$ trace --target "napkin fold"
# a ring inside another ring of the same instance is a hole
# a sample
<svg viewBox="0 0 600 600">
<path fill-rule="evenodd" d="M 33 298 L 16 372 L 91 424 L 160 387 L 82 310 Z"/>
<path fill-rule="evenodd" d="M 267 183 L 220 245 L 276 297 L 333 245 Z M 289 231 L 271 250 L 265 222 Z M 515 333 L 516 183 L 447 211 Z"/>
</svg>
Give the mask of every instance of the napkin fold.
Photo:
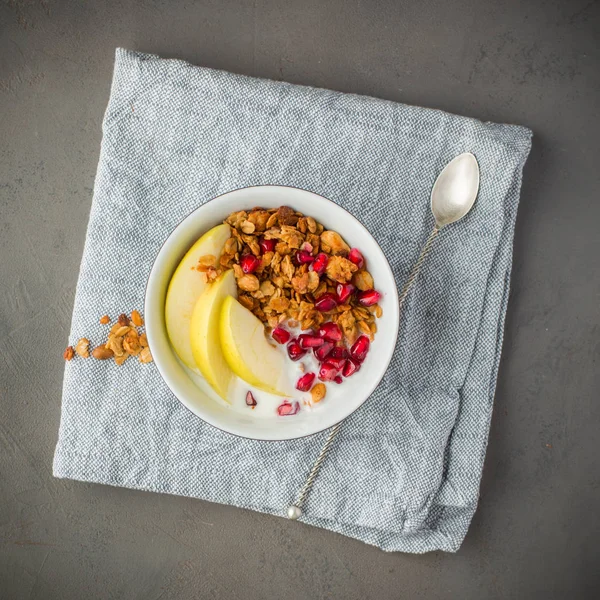
<svg viewBox="0 0 600 600">
<path fill-rule="evenodd" d="M 403 310 L 397 347 L 389 370 L 371 398 L 347 420 L 321 471 L 305 508 L 304 521 L 391 551 L 419 552 L 459 549 L 475 511 L 492 410 L 509 288 L 513 235 L 523 167 L 531 146 L 531 132 L 523 127 L 482 122 L 437 111 L 377 99 L 246 77 L 118 48 L 110 99 L 103 123 L 103 138 L 87 235 L 76 294 L 70 340 L 85 336 L 98 343 L 106 335 L 97 318 L 142 307 L 146 279 L 161 245 L 181 219 L 204 202 L 227 191 L 251 185 L 282 184 L 311 190 L 338 202 L 363 222 L 381 245 L 401 287 L 433 225 L 428 202 L 433 181 L 447 162 L 463 151 L 475 153 L 481 169 L 481 187 L 474 209 L 462 222 L 443 230 Z M 60 429 L 53 467 L 57 477 L 184 495 L 282 516 L 303 483 L 328 433 L 292 441 L 264 442 L 240 439 L 210 427 L 183 407 L 165 385 L 155 367 L 130 360 L 119 368 L 111 362 L 76 360 L 66 363 Z"/>
</svg>

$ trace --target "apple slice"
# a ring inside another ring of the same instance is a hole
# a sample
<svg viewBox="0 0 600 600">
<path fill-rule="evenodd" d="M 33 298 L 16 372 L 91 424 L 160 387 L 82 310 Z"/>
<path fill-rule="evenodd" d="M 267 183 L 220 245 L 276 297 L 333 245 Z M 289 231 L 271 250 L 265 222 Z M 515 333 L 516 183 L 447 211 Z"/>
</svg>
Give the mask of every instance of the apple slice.
<svg viewBox="0 0 600 600">
<path fill-rule="evenodd" d="M 237 287 L 233 270 L 228 270 L 220 275 L 213 283 L 208 286 L 198 299 L 193 310 L 190 323 L 189 336 L 191 348 L 195 364 L 207 381 L 224 400 L 229 401 L 227 394 L 233 374 L 224 356 L 219 339 L 219 318 L 224 301 L 228 298 L 233 300 L 232 296 L 237 296 Z"/>
<path fill-rule="evenodd" d="M 230 225 L 222 224 L 211 229 L 197 240 L 180 262 L 171 279 L 166 297 L 165 308 L 165 319 L 168 336 L 174 349 L 181 360 L 190 368 L 195 368 L 196 364 L 194 360 L 190 343 L 190 320 L 194 306 L 200 296 L 208 286 L 201 273 L 196 270 L 199 258 L 206 255 L 214 255 L 217 259 L 221 256 L 225 243 L 231 234 Z"/>
<path fill-rule="evenodd" d="M 267 341 L 263 324 L 254 314 L 244 307 L 233 297 L 229 296 L 224 300 L 220 316 L 220 337 L 222 350 L 226 360 L 233 372 L 249 384 L 271 393 L 284 396 L 289 395 L 280 390 L 288 388 L 285 384 L 285 356 L 281 353 Z"/>
</svg>

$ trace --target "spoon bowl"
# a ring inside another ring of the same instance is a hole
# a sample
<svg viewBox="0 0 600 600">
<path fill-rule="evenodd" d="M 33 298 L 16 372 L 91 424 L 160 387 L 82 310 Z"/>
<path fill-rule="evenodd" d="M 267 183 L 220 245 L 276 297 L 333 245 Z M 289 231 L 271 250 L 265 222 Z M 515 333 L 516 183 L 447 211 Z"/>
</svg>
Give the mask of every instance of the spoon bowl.
<svg viewBox="0 0 600 600">
<path fill-rule="evenodd" d="M 466 215 L 472 207 L 476 199 L 479 187 L 479 167 L 475 156 L 470 153 L 464 153 L 459 155 L 447 164 L 435 181 L 431 194 L 431 209 L 436 221 L 436 225 L 438 229 L 457 221 Z"/>
</svg>

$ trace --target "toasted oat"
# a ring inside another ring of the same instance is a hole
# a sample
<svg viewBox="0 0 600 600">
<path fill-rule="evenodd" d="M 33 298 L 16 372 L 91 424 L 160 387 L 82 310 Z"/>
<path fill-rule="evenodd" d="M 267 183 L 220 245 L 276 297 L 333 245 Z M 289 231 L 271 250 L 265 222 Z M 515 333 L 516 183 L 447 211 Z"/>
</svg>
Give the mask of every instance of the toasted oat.
<svg viewBox="0 0 600 600">
<path fill-rule="evenodd" d="M 148 346 L 148 343 L 146 333 L 142 333 L 139 337 L 139 342 L 142 347 L 143 348 Z"/>
<path fill-rule="evenodd" d="M 364 270 L 360 270 L 353 275 L 352 282 L 358 290 L 363 291 L 370 290 L 374 288 L 374 282 L 372 277 L 368 271 Z"/>
<path fill-rule="evenodd" d="M 330 252 L 334 255 L 338 255 L 342 254 L 347 255 L 351 248 L 346 244 L 342 238 L 337 232 L 331 231 L 324 231 L 321 235 L 321 244 L 325 252 Z"/>
<path fill-rule="evenodd" d="M 90 341 L 86 338 L 80 338 L 75 347 L 75 352 L 83 358 L 89 358 L 89 347 Z"/>
<path fill-rule="evenodd" d="M 149 363 L 153 360 L 149 347 L 145 347 L 141 352 L 139 355 L 139 361 L 142 363 Z"/>
<path fill-rule="evenodd" d="M 106 324 L 110 323 L 110 318 L 108 315 L 104 315 L 99 319 L 100 324 Z"/>
<path fill-rule="evenodd" d="M 243 274 L 237 281 L 238 286 L 241 290 L 249 292 L 253 292 L 259 290 L 260 284 L 258 278 L 253 274 Z"/>
<path fill-rule="evenodd" d="M 338 256 L 332 256 L 327 264 L 326 271 L 327 276 L 334 281 L 341 283 L 345 283 L 351 280 L 354 272 L 357 270 L 357 266 L 348 259 Z"/>
<path fill-rule="evenodd" d="M 125 353 L 121 355 L 115 355 L 114 358 L 115 363 L 119 366 L 123 364 L 127 359 L 129 356 L 129 354 Z"/>
</svg>

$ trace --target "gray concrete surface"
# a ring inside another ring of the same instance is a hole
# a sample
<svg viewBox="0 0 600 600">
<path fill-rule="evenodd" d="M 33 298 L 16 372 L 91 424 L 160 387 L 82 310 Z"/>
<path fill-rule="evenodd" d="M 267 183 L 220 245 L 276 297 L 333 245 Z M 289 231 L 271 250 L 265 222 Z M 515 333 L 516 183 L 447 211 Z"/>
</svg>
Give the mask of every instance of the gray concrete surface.
<svg viewBox="0 0 600 600">
<path fill-rule="evenodd" d="M 599 544 L 600 475 L 597 438 L 600 413 L 599 377 L 600 137 L 600 3 L 592 1 L 472 0 L 371 1 L 367 0 L 136 0 L 106 1 L 2 0 L 0 10 L 0 599 L 182 598 L 257 599 L 519 598 L 572 599 L 600 597 Z M 423 556 L 388 554 L 338 535 L 272 517 L 195 500 L 52 479 L 51 464 L 59 418 L 64 349 L 101 140 L 100 124 L 109 93 L 114 49 L 118 45 L 239 72 L 435 107 L 488 120 L 528 124 L 536 134 L 526 171 L 515 241 L 515 261 L 503 359 L 478 511 L 462 549 L 455 555 L 433 553 Z"/>
</svg>

